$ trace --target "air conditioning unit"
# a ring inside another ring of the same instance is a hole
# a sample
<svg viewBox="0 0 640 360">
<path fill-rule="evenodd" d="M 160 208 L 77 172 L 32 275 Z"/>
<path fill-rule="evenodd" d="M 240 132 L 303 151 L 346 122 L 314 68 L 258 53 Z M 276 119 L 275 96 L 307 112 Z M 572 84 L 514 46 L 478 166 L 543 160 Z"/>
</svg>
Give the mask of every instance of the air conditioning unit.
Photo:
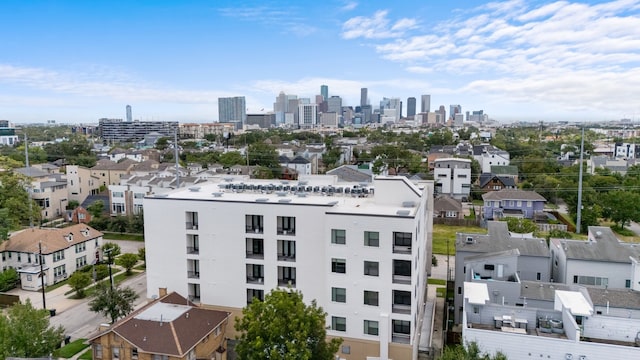
<svg viewBox="0 0 640 360">
<path fill-rule="evenodd" d="M 474 241 L 473 237 L 469 236 L 467 236 L 465 242 L 468 244 L 472 244 Z"/>
</svg>

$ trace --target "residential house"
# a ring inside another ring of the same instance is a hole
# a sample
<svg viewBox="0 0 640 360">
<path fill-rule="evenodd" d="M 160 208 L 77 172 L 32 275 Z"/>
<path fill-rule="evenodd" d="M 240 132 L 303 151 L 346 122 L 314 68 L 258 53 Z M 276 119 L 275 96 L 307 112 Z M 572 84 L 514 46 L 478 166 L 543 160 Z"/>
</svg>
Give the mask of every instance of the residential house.
<svg viewBox="0 0 640 360">
<path fill-rule="evenodd" d="M 111 207 L 110 212 L 110 216 L 122 216 L 137 215 L 142 213 L 144 197 L 152 192 L 152 187 L 148 185 L 146 186 L 139 186 L 126 184 L 124 185 L 111 185 L 108 187 Z"/>
<path fill-rule="evenodd" d="M 466 200 L 470 197 L 471 183 L 471 159 L 459 158 L 443 158 L 435 160 L 434 169 L 435 190 L 437 194 L 446 194 L 458 199 Z"/>
<path fill-rule="evenodd" d="M 32 228 L 13 233 L 8 239 L 0 244 L 0 253 L 2 257 L 0 264 L 3 270 L 10 267 L 16 268 L 20 276 L 22 289 L 36 291 L 41 289 L 41 280 L 47 287 L 65 279 L 77 270 L 96 261 L 101 258 L 100 250 L 103 240 L 102 233 L 85 224 L 77 224 L 64 228 Z M 44 274 L 44 280 L 41 279 L 41 267 Z M 39 261 L 40 254 L 42 254 L 42 265 Z"/>
<path fill-rule="evenodd" d="M 67 182 L 64 175 L 56 172 L 53 173 L 32 167 L 20 168 L 14 169 L 14 171 L 30 178 L 31 182 L 27 190 L 31 193 L 31 197 L 38 205 L 41 209 L 41 219 L 50 219 L 60 217 L 64 215 L 68 201 Z"/>
<path fill-rule="evenodd" d="M 534 191 L 527 191 L 515 189 L 504 189 L 502 190 L 489 192 L 482 195 L 484 203 L 483 210 L 483 216 L 485 220 L 499 219 L 505 217 L 516 217 L 520 218 L 533 219 L 536 214 L 543 211 L 546 199 Z"/>
<path fill-rule="evenodd" d="M 85 167 L 76 165 L 66 165 L 66 177 L 69 201 L 76 201 L 81 205 L 89 195 L 95 195 L 99 193 L 100 183 L 98 177 L 91 175 L 91 170 Z"/>
<path fill-rule="evenodd" d="M 551 278 L 551 261 L 550 252 L 545 240 L 540 238 L 526 237 L 520 234 L 513 234 L 508 231 L 506 221 L 488 221 L 488 234 L 482 234 L 460 233 L 456 234 L 455 245 L 456 252 L 455 259 L 455 293 L 454 298 L 455 310 L 455 322 L 460 323 L 462 319 L 464 296 L 463 291 L 465 279 L 470 279 L 471 274 L 470 269 L 473 265 L 474 256 L 493 256 L 504 251 L 517 250 L 511 254 L 517 256 L 517 262 L 509 261 L 510 266 L 502 270 L 499 277 L 503 279 L 506 269 L 516 274 L 519 281 L 536 281 L 549 282 Z M 491 262 L 495 267 L 486 270 L 494 271 L 498 274 L 499 268 L 498 264 L 505 264 L 505 260 Z"/>
<path fill-rule="evenodd" d="M 311 161 L 301 156 L 296 156 L 295 158 L 291 159 L 286 156 L 281 155 L 279 159 L 280 166 L 287 168 L 292 168 L 299 175 L 297 176 L 304 175 L 312 175 L 312 170 Z"/>
<path fill-rule="evenodd" d="M 327 175 L 331 175 L 336 176 L 339 182 L 366 183 L 371 183 L 373 180 L 373 174 L 369 167 L 361 168 L 356 165 L 342 165 L 326 172 Z"/>
<path fill-rule="evenodd" d="M 497 148 L 491 145 L 487 144 L 480 145 L 473 145 L 473 156 L 479 163 L 481 167 L 481 173 L 487 173 L 491 172 L 491 167 L 495 165 L 510 165 L 510 154 L 506 151 Z"/>
<path fill-rule="evenodd" d="M 72 223 L 79 224 L 81 223 L 86 224 L 90 222 L 92 218 L 91 214 L 83 207 L 79 206 L 72 210 L 68 210 L 68 212 L 67 221 Z"/>
<path fill-rule="evenodd" d="M 122 177 L 129 174 L 129 172 L 139 163 L 130 159 L 125 159 L 117 163 L 107 159 L 102 159 L 97 162 L 95 166 L 91 168 L 91 175 L 98 179 L 98 186 L 118 185 Z"/>
<path fill-rule="evenodd" d="M 431 261 L 431 245 L 433 197 L 433 181 L 415 184 L 402 177 L 376 177 L 371 185 L 337 183 L 334 176 L 315 175 L 282 184 L 272 180 L 220 178 L 213 182 L 144 198 L 148 297 L 158 296 L 157 289 L 163 287 L 186 294 L 190 300 L 239 315 L 242 309 L 255 298 L 262 299 L 271 289 L 292 287 L 302 292 L 307 302 L 314 300 L 327 312 L 327 336 L 344 338 L 338 356 L 349 360 L 370 357 L 416 360 L 420 343 L 430 334 L 420 331 L 425 312 L 426 281 Z"/>
<path fill-rule="evenodd" d="M 434 200 L 434 216 L 441 218 L 447 218 L 462 219 L 464 215 L 462 211 L 462 205 L 461 201 L 450 196 L 446 195 L 438 195 Z"/>
<path fill-rule="evenodd" d="M 231 313 L 213 310 L 197 306 L 177 293 L 173 292 L 169 294 L 161 294 L 159 298 L 153 301 L 112 325 L 102 329 L 96 334 L 89 337 L 88 341 L 91 346 L 93 359 L 153 360 L 174 359 L 192 360 L 197 359 L 227 360 L 227 330 Z"/>
<path fill-rule="evenodd" d="M 514 183 L 518 184 L 519 178 L 518 167 L 514 165 L 492 165 L 490 168 L 490 173 L 497 176 L 504 177 L 510 177 L 514 179 Z"/>
<path fill-rule="evenodd" d="M 481 189 L 485 192 L 493 191 L 497 191 L 505 189 L 517 189 L 517 187 L 514 178 L 507 176 L 501 176 L 495 175 L 488 173 L 482 173 L 479 178 L 479 185 Z"/>
<path fill-rule="evenodd" d="M 588 241 L 550 238 L 550 246 L 553 259 L 552 274 L 553 281 L 571 284 L 588 285 L 607 289 L 612 288 L 624 289 L 632 288 L 633 268 L 632 258 L 640 259 L 640 248 L 636 244 L 621 242 L 609 227 L 592 226 L 588 228 Z"/>
</svg>

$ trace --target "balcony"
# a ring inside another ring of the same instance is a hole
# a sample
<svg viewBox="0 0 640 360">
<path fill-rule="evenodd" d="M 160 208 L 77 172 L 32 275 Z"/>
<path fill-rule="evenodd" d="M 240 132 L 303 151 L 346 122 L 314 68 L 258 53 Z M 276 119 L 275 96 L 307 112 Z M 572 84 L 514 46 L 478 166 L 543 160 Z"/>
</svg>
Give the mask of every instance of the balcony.
<svg viewBox="0 0 640 360">
<path fill-rule="evenodd" d="M 392 333 L 392 342 L 394 343 L 409 344 L 410 342 L 410 336 L 409 334 L 397 333 Z"/>
<path fill-rule="evenodd" d="M 277 233 L 279 235 L 295 235 L 295 229 L 286 229 L 278 228 Z"/>
<path fill-rule="evenodd" d="M 403 245 L 398 245 L 394 244 L 393 247 L 393 253 L 400 254 L 411 254 L 412 252 L 412 248 L 411 246 Z"/>
<path fill-rule="evenodd" d="M 200 272 L 198 271 L 188 271 L 188 278 L 197 279 L 201 278 L 200 277 Z"/>
<path fill-rule="evenodd" d="M 279 278 L 278 281 L 278 285 L 281 286 L 290 286 L 294 288 L 296 287 L 296 279 L 289 279 Z"/>
<path fill-rule="evenodd" d="M 188 230 L 198 230 L 198 223 L 196 222 L 186 222 L 185 224 L 185 228 Z"/>
<path fill-rule="evenodd" d="M 411 305 L 403 304 L 393 304 L 392 307 L 392 311 L 393 313 L 404 314 L 410 314 L 411 312 Z"/>
<path fill-rule="evenodd" d="M 264 259 L 264 253 L 262 252 L 256 252 L 249 250 L 247 251 L 246 252 L 246 258 L 251 259 Z"/>
<path fill-rule="evenodd" d="M 394 274 L 393 277 L 392 282 L 396 284 L 405 284 L 410 285 L 411 283 L 411 276 L 399 275 Z"/>
<path fill-rule="evenodd" d="M 246 226 L 246 233 L 264 234 L 264 228 L 262 227 L 258 227 Z"/>
<path fill-rule="evenodd" d="M 247 283 L 250 284 L 263 284 L 264 280 L 264 277 L 261 277 L 247 276 Z"/>
<path fill-rule="evenodd" d="M 187 254 L 199 254 L 199 247 L 188 246 L 187 249 Z"/>
<path fill-rule="evenodd" d="M 277 257 L 279 261 L 288 261 L 295 262 L 296 258 L 295 254 L 288 254 L 278 253 L 278 255 Z"/>
</svg>

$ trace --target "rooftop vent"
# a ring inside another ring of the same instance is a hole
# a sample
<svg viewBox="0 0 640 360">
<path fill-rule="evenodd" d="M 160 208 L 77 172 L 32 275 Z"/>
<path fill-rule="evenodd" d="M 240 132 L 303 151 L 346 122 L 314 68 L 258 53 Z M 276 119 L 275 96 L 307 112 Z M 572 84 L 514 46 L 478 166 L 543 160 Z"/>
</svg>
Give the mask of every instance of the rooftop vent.
<svg viewBox="0 0 640 360">
<path fill-rule="evenodd" d="M 308 181 L 304 180 L 306 181 L 299 181 L 298 184 L 301 185 L 307 185 L 308 183 Z"/>
<path fill-rule="evenodd" d="M 339 201 L 332 201 L 328 203 L 328 205 L 333 206 L 339 203 L 337 202 Z"/>
<path fill-rule="evenodd" d="M 410 212 L 409 210 L 398 210 L 396 213 L 397 215 L 402 216 L 407 216 L 411 213 Z"/>
<path fill-rule="evenodd" d="M 267 202 L 270 200 L 267 198 L 258 198 L 254 201 L 259 202 Z"/>
<path fill-rule="evenodd" d="M 303 198 L 307 196 L 307 194 L 303 192 L 300 192 L 296 194 L 298 197 Z"/>
<path fill-rule="evenodd" d="M 596 234 L 596 238 L 600 238 L 602 236 L 602 232 L 600 231 L 596 231 L 595 236 Z"/>
<path fill-rule="evenodd" d="M 198 192 L 200 191 L 200 187 L 198 186 L 194 187 L 190 187 L 189 190 L 189 191 L 194 192 Z"/>
<path fill-rule="evenodd" d="M 276 192 L 276 195 L 280 197 L 283 197 L 287 195 L 287 192 L 285 192 L 279 191 L 281 192 Z"/>
<path fill-rule="evenodd" d="M 223 193 L 221 192 L 213 192 L 212 195 L 217 198 L 222 197 Z"/>
<path fill-rule="evenodd" d="M 291 202 L 291 199 L 287 198 L 283 199 L 279 199 L 278 202 L 281 203 L 287 203 Z"/>
<path fill-rule="evenodd" d="M 470 236 L 467 236 L 465 240 L 465 243 L 470 244 L 474 243 L 474 238 Z"/>
<path fill-rule="evenodd" d="M 402 207 L 407 208 L 412 208 L 416 206 L 415 202 L 411 201 L 406 201 L 402 202 Z"/>
<path fill-rule="evenodd" d="M 168 194 L 156 194 L 155 197 L 158 198 L 167 198 L 168 196 Z"/>
</svg>

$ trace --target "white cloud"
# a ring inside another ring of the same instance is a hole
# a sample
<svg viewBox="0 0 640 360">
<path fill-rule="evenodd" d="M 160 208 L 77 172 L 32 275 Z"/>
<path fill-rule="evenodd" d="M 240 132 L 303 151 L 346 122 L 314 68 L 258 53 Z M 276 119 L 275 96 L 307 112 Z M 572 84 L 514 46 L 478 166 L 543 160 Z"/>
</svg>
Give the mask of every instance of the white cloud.
<svg viewBox="0 0 640 360">
<path fill-rule="evenodd" d="M 402 36 L 407 30 L 415 28 L 417 24 L 416 19 L 406 18 L 402 18 L 392 23 L 388 18 L 388 10 L 380 10 L 375 12 L 372 17 L 359 16 L 351 18 L 344 23 L 342 37 L 346 39 L 364 38 L 369 39 L 373 39 L 396 38 Z"/>
<path fill-rule="evenodd" d="M 515 0 L 492 2 L 471 10 L 457 10 L 454 18 L 427 27 L 417 27 L 409 21 L 405 22 L 412 32 L 394 33 L 394 25 L 402 26 L 404 22 L 391 22 L 388 11 L 379 11 L 371 18 L 357 17 L 344 22 L 344 39 L 362 38 L 369 39 L 381 58 L 407 65 L 404 70 L 414 74 L 437 74 L 446 79 L 452 88 L 463 87 L 465 91 L 499 97 L 506 102 L 539 102 L 570 110 L 591 108 L 606 112 L 612 105 L 621 108 L 633 107 L 640 89 L 640 1 L 623 0 L 592 4 L 573 1 L 559 1 L 543 4 Z"/>
<path fill-rule="evenodd" d="M 358 3 L 354 1 L 348 1 L 350 2 L 346 2 L 340 9 L 343 11 L 350 11 L 355 9 L 358 5 Z"/>
<path fill-rule="evenodd" d="M 245 21 L 252 21 L 266 26 L 280 29 L 285 33 L 289 33 L 301 37 L 307 36 L 313 33 L 317 32 L 318 28 L 309 24 L 308 20 L 299 14 L 297 7 L 291 7 L 283 8 L 268 6 L 256 6 L 254 7 L 243 6 L 239 7 L 229 7 L 217 9 L 222 16 L 238 19 Z"/>
</svg>

